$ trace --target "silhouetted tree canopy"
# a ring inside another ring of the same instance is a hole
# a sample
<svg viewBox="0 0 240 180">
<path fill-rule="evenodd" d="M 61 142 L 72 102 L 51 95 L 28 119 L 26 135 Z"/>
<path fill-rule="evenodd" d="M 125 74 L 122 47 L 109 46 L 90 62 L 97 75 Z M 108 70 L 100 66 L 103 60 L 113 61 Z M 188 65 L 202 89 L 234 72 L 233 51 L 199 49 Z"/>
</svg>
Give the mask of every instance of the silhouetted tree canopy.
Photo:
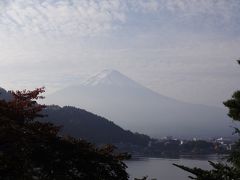
<svg viewBox="0 0 240 180">
<path fill-rule="evenodd" d="M 50 123 L 34 121 L 38 117 L 42 117 L 44 116 L 40 113 L 45 106 L 41 105 L 36 102 L 41 97 L 40 94 L 44 92 L 43 87 L 32 91 L 22 91 L 12 92 L 13 98 L 11 101 L 0 100 L 0 179 L 7 180 L 30 180 L 34 179 L 39 180 L 57 180 L 61 179 L 68 180 L 82 179 L 87 180 L 128 180 L 128 175 L 126 171 L 126 166 L 122 161 L 128 156 L 125 154 L 119 154 L 115 152 L 115 147 L 108 145 L 102 148 L 97 148 L 93 145 L 83 140 L 76 139 L 71 137 L 63 137 L 59 136 L 59 132 L 60 128 Z"/>
</svg>

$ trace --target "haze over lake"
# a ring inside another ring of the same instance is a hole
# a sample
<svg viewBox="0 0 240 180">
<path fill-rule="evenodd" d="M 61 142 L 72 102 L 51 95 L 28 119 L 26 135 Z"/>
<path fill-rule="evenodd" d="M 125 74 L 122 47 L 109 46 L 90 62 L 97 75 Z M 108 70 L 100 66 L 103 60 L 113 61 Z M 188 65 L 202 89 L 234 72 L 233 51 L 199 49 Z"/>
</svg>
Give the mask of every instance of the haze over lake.
<svg viewBox="0 0 240 180">
<path fill-rule="evenodd" d="M 46 101 L 47 104 L 68 105 L 86 109 L 97 114 L 107 118 L 125 129 L 135 132 L 144 133 L 156 138 L 160 138 L 166 136 L 170 136 L 188 139 L 196 137 L 199 138 L 219 137 L 231 135 L 231 122 L 227 116 L 227 113 L 225 109 L 212 106 L 201 105 L 188 103 L 174 99 L 153 91 L 150 89 L 131 79 L 118 71 L 110 69 L 97 73 L 82 83 L 77 83 L 75 85 L 64 88 L 47 96 Z"/>
</svg>

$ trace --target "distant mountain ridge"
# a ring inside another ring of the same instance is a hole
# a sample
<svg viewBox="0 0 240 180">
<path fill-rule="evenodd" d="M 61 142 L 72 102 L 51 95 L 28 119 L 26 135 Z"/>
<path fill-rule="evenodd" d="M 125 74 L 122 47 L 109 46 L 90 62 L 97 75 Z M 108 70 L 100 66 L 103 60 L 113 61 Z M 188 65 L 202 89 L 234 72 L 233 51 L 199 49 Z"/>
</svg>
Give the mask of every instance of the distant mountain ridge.
<svg viewBox="0 0 240 180">
<path fill-rule="evenodd" d="M 115 123 L 126 129 L 128 129 L 150 135 L 156 137 L 169 136 L 173 136 L 185 138 L 192 137 L 209 137 L 230 136 L 232 129 L 229 127 L 231 123 L 226 115 L 227 113 L 224 109 L 202 105 L 199 105 L 182 102 L 159 94 L 141 85 L 115 70 L 105 70 L 81 84 L 65 88 L 54 93 L 48 96 L 46 100 L 47 104 L 57 104 L 62 106 L 67 105 L 83 108 L 112 120 Z"/>
<path fill-rule="evenodd" d="M 56 105 L 52 105 L 47 107 L 43 110 L 42 114 L 47 115 L 46 117 L 38 119 L 41 121 L 50 122 L 56 125 L 61 126 L 61 131 L 62 135 L 69 135 L 77 138 L 81 138 L 97 144 L 113 144 L 117 145 L 121 144 L 130 145 L 136 145 L 142 147 L 146 147 L 151 139 L 149 136 L 142 134 L 137 133 L 133 133 L 130 131 L 125 130 L 117 125 L 110 121 L 105 118 L 89 112 L 85 110 L 73 107 L 67 106 L 61 107 Z M 10 100 L 11 96 L 9 92 L 2 88 L 0 88 L 0 99 L 5 100 Z"/>
<path fill-rule="evenodd" d="M 0 87 L 0 100 L 9 100 L 13 97 L 12 96 L 9 92 L 4 89 Z"/>
<path fill-rule="evenodd" d="M 100 144 L 118 144 L 120 143 L 125 144 L 129 144 L 141 146 L 147 146 L 150 140 L 150 137 L 142 134 L 136 133 L 132 133 L 131 131 L 127 131 L 110 121 L 104 118 L 94 114 L 78 108 L 67 106 L 62 107 L 54 105 L 46 107 L 43 113 L 48 116 L 40 120 L 46 121 L 62 126 L 62 133 L 66 135 L 66 134 L 70 135 L 74 137 L 85 139 L 93 143 Z"/>
</svg>

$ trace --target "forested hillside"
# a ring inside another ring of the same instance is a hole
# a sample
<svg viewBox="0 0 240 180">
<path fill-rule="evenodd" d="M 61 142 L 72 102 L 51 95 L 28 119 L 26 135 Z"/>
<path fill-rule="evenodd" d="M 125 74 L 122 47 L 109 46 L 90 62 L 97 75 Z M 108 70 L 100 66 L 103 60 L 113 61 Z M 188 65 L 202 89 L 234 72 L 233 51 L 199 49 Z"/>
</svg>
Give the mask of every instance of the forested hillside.
<svg viewBox="0 0 240 180">
<path fill-rule="evenodd" d="M 141 146 L 145 146 L 150 142 L 150 137 L 146 135 L 130 132 L 132 131 L 125 130 L 118 126 L 112 122 L 104 118 L 94 114 L 78 108 L 67 106 L 62 107 L 53 105 L 54 106 L 49 106 L 44 110 L 44 114 L 48 116 L 44 118 L 44 121 L 49 121 L 57 125 L 62 125 L 62 134 L 68 134 L 75 137 L 82 138 L 94 143 L 99 144 L 109 143 L 114 144 L 124 143 L 124 144 L 128 143 L 137 145 Z"/>
</svg>

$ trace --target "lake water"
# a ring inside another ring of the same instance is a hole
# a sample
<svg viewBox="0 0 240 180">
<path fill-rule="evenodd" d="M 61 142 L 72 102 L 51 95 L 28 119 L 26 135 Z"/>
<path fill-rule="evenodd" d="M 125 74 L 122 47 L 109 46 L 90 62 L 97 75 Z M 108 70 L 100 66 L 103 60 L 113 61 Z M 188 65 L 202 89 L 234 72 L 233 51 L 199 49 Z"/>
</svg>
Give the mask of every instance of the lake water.
<svg viewBox="0 0 240 180">
<path fill-rule="evenodd" d="M 222 157 L 214 156 L 200 156 L 198 157 L 182 157 L 178 159 L 158 158 L 139 158 L 131 160 L 126 162 L 128 168 L 127 170 L 130 176 L 130 180 L 133 180 L 135 176 L 135 178 L 142 178 L 142 177 L 147 175 L 149 178 L 151 180 L 151 178 L 155 178 L 158 180 L 189 180 L 188 176 L 191 175 L 191 174 L 184 171 L 172 165 L 174 163 L 187 166 L 190 167 L 199 167 L 207 170 L 211 168 L 209 165 L 208 160 L 215 161 L 213 162 L 220 161 Z"/>
</svg>

